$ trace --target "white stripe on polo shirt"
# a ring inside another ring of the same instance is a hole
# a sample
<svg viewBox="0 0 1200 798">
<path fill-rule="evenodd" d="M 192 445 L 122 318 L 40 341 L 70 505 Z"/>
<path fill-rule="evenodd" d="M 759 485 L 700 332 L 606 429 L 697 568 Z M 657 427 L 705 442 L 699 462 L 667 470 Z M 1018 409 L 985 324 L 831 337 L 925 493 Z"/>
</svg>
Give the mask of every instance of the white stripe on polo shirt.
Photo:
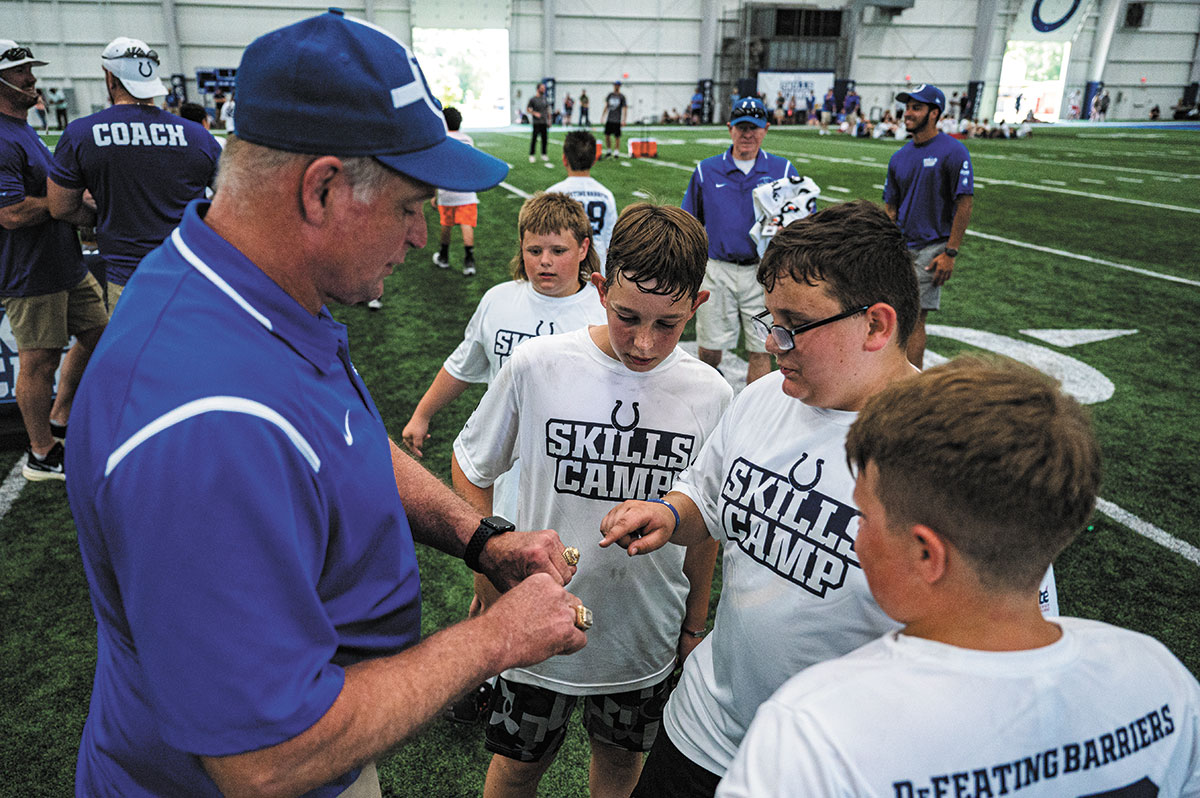
<svg viewBox="0 0 1200 798">
<path fill-rule="evenodd" d="M 109 476 L 118 464 L 138 446 L 157 434 L 181 422 L 205 413 L 214 412 L 237 412 L 257 417 L 275 425 L 283 432 L 306 460 L 314 471 L 319 473 L 321 461 L 314 449 L 297 429 L 287 419 L 271 408 L 259 402 L 241 397 L 229 396 L 210 396 L 188 402 L 160 416 L 138 431 L 114 451 L 107 460 L 105 477 Z"/>
<path fill-rule="evenodd" d="M 170 238 L 180 253 L 187 261 L 220 290 L 227 295 L 268 330 L 274 330 L 271 321 L 254 307 L 187 246 L 184 242 L 180 233 L 179 227 L 172 231 Z"/>
</svg>

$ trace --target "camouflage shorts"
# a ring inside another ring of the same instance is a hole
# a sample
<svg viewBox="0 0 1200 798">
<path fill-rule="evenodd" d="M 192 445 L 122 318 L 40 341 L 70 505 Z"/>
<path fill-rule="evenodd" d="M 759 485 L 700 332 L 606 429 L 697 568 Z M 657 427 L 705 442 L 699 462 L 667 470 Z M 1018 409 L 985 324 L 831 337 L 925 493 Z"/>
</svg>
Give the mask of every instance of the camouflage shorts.
<svg viewBox="0 0 1200 798">
<path fill-rule="evenodd" d="M 556 753 L 565 736 L 567 722 L 580 696 L 562 694 L 545 688 L 513 682 L 500 677 L 492 694 L 487 714 L 485 744 L 488 751 L 523 762 L 537 762 Z M 625 750 L 641 752 L 649 751 L 662 724 L 663 709 L 674 682 L 668 676 L 656 685 L 627 692 L 583 696 L 583 726 L 593 740 Z"/>
</svg>

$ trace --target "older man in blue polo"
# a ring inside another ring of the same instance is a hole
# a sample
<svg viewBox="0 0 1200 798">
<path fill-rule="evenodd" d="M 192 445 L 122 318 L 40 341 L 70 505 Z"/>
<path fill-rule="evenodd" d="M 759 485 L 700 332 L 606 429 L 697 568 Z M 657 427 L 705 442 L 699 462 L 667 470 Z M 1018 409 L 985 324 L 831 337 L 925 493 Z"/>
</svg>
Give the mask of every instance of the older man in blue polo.
<svg viewBox="0 0 1200 798">
<path fill-rule="evenodd" d="M 708 158 L 696 166 L 681 205 L 704 225 L 709 239 L 709 257 L 703 289 L 710 292 L 710 299 L 696 311 L 696 327 L 699 358 L 715 368 L 719 366 L 724 351 L 736 347 L 741 331 L 748 354 L 747 384 L 771 371 L 771 360 L 753 327 L 752 318 L 765 310 L 762 287 L 757 281 L 758 248 L 748 232 L 755 223 L 753 191 L 759 185 L 799 174 L 787 159 L 767 153 L 761 147 L 769 126 L 766 107 L 758 97 L 746 97 L 734 102 L 728 125 L 732 144 L 724 153 Z"/>
<path fill-rule="evenodd" d="M 563 586 L 574 573 L 555 532 L 518 533 L 503 518 L 483 518 L 392 443 L 366 386 L 351 363 L 345 327 L 332 320 L 326 304 L 363 302 L 381 295 L 384 277 L 427 237 L 422 209 L 436 187 L 481 191 L 504 179 L 506 165 L 448 136 L 440 109 L 409 50 L 385 31 L 335 10 L 265 35 L 248 46 L 238 72 L 238 129 L 221 158 L 220 189 L 213 201 L 194 200 L 166 242 L 139 263 L 79 390 L 68 454 L 68 492 L 98 625 L 98 658 L 92 701 L 78 756 L 76 792 L 79 796 L 206 796 L 255 794 L 380 796 L 373 759 L 411 735 L 445 705 L 492 674 L 582 648 L 587 615 Z M 422 640 L 415 540 L 460 557 L 507 592 L 487 612 Z"/>
</svg>

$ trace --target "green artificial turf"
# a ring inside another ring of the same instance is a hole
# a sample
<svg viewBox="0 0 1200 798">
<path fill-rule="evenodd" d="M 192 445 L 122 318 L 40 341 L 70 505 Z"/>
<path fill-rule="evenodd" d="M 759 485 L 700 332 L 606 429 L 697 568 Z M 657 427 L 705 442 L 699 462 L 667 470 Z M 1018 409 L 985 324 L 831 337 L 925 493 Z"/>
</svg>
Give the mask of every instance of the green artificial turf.
<svg viewBox="0 0 1200 798">
<path fill-rule="evenodd" d="M 1099 260 L 1199 282 L 1200 133 L 1119 130 L 1093 126 L 1038 130 L 1029 141 L 969 141 L 978 182 L 971 231 L 965 243 L 933 324 L 995 333 L 1074 358 L 1100 371 L 1115 385 L 1111 399 L 1090 406 L 1106 458 L 1103 498 L 1192 546 L 1200 546 L 1200 472 L 1195 465 L 1200 438 L 1196 396 L 1200 389 L 1200 332 L 1189 322 L 1200 308 L 1200 285 L 1174 282 L 1109 266 Z M 26 487 L 0 522 L 0 766 L 0 797 L 69 795 L 95 660 L 95 629 L 63 487 L 42 483 Z M 351 352 L 392 434 L 397 439 L 412 409 L 453 347 L 484 290 L 507 278 L 521 198 L 502 186 L 481 194 L 476 248 L 477 276 L 461 277 L 462 248 L 456 232 L 451 252 L 453 269 L 439 270 L 429 260 L 436 248 L 437 214 L 426 209 L 432 241 L 388 278 L 382 311 L 336 307 L 333 314 L 350 327 Z M 1060 557 L 1056 570 L 1062 612 L 1126 625 L 1162 639 L 1194 673 L 1200 673 L 1200 567 L 1098 512 L 1090 529 Z M 430 797 L 479 795 L 487 762 L 480 730 L 437 721 L 379 765 L 385 795 Z M 888 157 L 901 143 L 816 136 L 813 130 L 771 128 L 764 146 L 786 156 L 823 188 L 823 203 L 862 197 L 879 202 Z M 611 189 L 621 207 L 645 198 L 678 204 L 696 161 L 722 150 L 726 129 L 652 128 L 660 142 L 658 159 L 601 161 L 592 174 Z M 425 634 L 463 618 L 471 595 L 471 576 L 460 562 L 436 552 L 420 551 Z M 473 132 L 477 145 L 515 165 L 505 183 L 528 194 L 561 180 L 561 127 L 551 133 L 552 168 L 527 162 L 528 132 Z M 542 784 L 546 796 L 586 796 L 587 749 L 576 715 L 561 754 Z M 451 443 L 483 391 L 480 385 L 436 416 L 423 461 L 446 481 Z M 1137 333 L 1072 347 L 1050 345 L 1021 331 L 1044 329 L 1136 329 Z M 972 346 L 931 334 L 928 350 L 949 357 Z M 0 477 L 16 462 L 20 452 L 0 452 Z M 1088 257 L 1086 261 L 1025 247 L 1021 243 Z"/>
</svg>

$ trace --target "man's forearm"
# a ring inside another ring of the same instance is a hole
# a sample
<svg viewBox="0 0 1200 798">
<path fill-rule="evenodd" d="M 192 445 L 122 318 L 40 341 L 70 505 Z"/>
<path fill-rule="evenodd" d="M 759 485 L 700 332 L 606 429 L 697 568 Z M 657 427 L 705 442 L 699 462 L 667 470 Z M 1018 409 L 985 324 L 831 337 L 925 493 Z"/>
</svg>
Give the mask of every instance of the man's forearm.
<svg viewBox="0 0 1200 798">
<path fill-rule="evenodd" d="M 973 204 L 973 198 L 969 195 L 963 195 L 956 202 L 951 231 L 947 244 L 949 248 L 956 249 L 960 248 L 971 219 Z"/>
<path fill-rule="evenodd" d="M 44 222 L 51 218 L 45 197 L 36 197 L 28 196 L 20 202 L 0 208 L 0 227 L 10 230 L 14 230 Z"/>
<path fill-rule="evenodd" d="M 415 540 L 457 557 L 461 557 L 480 519 L 479 512 L 398 447 L 394 441 L 390 441 L 394 475 L 399 493 Z"/>
</svg>

